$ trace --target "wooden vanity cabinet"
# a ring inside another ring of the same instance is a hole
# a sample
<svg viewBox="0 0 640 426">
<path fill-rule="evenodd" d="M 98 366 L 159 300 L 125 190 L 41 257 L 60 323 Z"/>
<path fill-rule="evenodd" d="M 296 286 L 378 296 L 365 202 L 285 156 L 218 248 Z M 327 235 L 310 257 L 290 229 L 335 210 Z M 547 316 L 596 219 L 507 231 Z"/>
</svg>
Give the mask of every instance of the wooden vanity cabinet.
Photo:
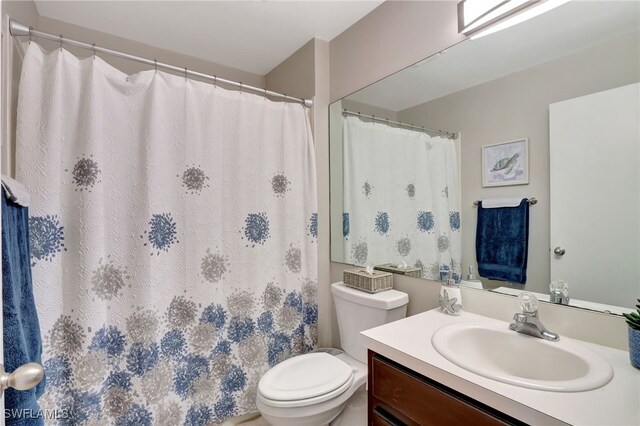
<svg viewBox="0 0 640 426">
<path fill-rule="evenodd" d="M 445 386 L 396 363 L 370 350 L 368 356 L 368 373 L 369 377 L 368 398 L 368 425 L 372 426 L 461 425 L 479 426 L 488 425 L 522 425 L 523 423 Z"/>
</svg>

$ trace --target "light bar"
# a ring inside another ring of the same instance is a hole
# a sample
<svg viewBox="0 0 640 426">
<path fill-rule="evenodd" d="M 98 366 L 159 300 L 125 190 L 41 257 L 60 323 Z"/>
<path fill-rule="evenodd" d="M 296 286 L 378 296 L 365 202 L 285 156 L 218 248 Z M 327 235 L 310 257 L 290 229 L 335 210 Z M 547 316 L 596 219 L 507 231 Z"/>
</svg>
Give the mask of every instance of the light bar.
<svg viewBox="0 0 640 426">
<path fill-rule="evenodd" d="M 521 10 L 531 6 L 541 0 L 462 0 L 458 5 L 458 22 L 459 32 L 469 35 L 487 27 Z"/>
<path fill-rule="evenodd" d="M 547 12 L 566 3 L 571 0 L 547 0 L 535 6 L 525 10 L 522 12 L 492 26 L 487 28 L 483 31 L 477 33 L 470 37 L 472 40 L 497 32 L 518 24 Z"/>
</svg>

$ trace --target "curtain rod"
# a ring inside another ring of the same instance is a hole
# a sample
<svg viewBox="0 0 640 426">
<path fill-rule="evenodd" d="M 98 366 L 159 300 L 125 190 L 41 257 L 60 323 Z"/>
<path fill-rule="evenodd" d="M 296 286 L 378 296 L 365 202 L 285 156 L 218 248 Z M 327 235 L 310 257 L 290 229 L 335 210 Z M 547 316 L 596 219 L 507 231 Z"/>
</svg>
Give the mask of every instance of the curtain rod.
<svg viewBox="0 0 640 426">
<path fill-rule="evenodd" d="M 436 133 L 441 136 L 445 136 L 451 139 L 456 139 L 458 133 L 439 130 L 428 129 L 423 126 L 417 126 L 412 124 L 404 123 L 399 121 L 389 120 L 388 118 L 384 118 L 378 117 L 374 115 L 369 115 L 363 114 L 359 112 L 350 111 L 346 109 L 343 109 L 342 115 L 352 115 L 360 117 L 387 124 L 391 124 L 408 128 L 414 130 L 421 131 L 427 133 Z"/>
<path fill-rule="evenodd" d="M 160 68 L 191 76 L 212 80 L 214 84 L 221 83 L 236 87 L 241 90 L 245 90 L 269 96 L 299 103 L 307 107 L 313 106 L 313 101 L 309 99 L 298 98 L 272 91 L 221 78 L 214 75 L 210 75 L 164 63 L 115 50 L 110 49 L 87 43 L 67 38 L 62 35 L 56 35 L 36 30 L 10 18 L 9 26 L 10 34 L 14 37 L 22 36 L 37 37 L 77 47 L 91 50 L 95 53 L 101 53 L 141 63 L 155 67 L 156 69 Z"/>
</svg>

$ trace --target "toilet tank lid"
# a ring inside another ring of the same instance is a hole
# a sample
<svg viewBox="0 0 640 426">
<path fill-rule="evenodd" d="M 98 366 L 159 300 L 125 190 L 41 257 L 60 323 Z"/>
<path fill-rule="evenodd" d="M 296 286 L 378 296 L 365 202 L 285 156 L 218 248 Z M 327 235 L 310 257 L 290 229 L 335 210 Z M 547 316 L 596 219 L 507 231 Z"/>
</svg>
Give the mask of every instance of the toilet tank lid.
<svg viewBox="0 0 640 426">
<path fill-rule="evenodd" d="M 332 284 L 332 292 L 334 296 L 362 305 L 378 309 L 389 310 L 403 306 L 408 303 L 408 294 L 392 289 L 375 293 L 369 293 L 346 286 L 343 282 L 339 282 Z"/>
</svg>

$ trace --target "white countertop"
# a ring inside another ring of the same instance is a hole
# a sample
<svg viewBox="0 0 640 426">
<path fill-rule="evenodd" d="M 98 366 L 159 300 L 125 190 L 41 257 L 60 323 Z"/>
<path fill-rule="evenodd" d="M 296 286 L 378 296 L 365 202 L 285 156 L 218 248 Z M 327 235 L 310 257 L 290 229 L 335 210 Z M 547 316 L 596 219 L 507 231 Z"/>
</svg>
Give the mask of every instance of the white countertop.
<svg viewBox="0 0 640 426">
<path fill-rule="evenodd" d="M 502 324 L 507 327 L 508 323 L 468 312 L 464 312 L 458 317 L 446 315 L 438 309 L 429 311 L 362 332 L 365 345 L 372 350 L 408 368 L 522 421 L 534 425 L 561 424 L 610 426 L 621 425 L 640 425 L 640 371 L 631 366 L 628 352 L 582 341 L 576 341 L 607 359 L 614 369 L 614 377 L 607 385 L 590 391 L 578 392 L 560 392 L 542 391 L 515 386 L 489 379 L 470 372 L 454 364 L 440 355 L 431 344 L 431 337 L 436 330 L 448 324 L 472 321 L 477 323 Z M 560 339 L 570 339 L 562 335 Z"/>
</svg>

